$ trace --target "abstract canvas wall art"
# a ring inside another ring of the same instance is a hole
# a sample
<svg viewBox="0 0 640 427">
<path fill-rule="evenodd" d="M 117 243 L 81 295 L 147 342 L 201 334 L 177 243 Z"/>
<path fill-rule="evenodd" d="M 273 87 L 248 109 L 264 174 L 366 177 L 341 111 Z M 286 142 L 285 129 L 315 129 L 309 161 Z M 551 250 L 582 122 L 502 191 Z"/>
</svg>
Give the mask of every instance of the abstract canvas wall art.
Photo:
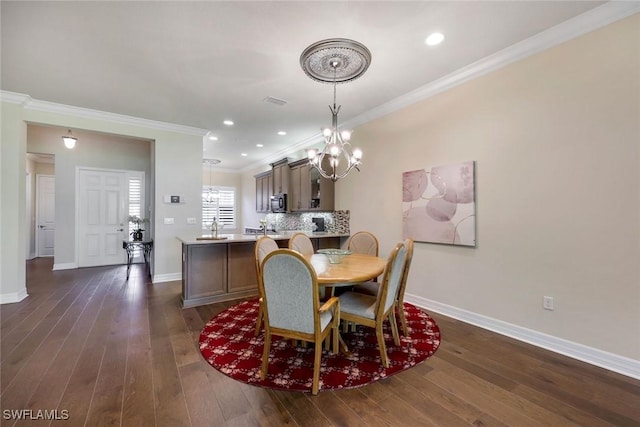
<svg viewBox="0 0 640 427">
<path fill-rule="evenodd" d="M 456 164 L 437 166 L 403 173 L 403 238 L 411 237 L 417 242 L 440 243 L 475 247 L 476 243 L 475 208 L 475 162 L 468 161 Z"/>
</svg>

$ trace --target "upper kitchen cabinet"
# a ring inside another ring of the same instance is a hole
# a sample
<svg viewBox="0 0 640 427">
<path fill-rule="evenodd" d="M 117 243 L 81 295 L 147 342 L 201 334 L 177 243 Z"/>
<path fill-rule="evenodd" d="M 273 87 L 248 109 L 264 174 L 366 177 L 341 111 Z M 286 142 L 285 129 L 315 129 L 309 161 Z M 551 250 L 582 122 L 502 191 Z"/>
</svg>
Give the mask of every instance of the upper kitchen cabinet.
<svg viewBox="0 0 640 427">
<path fill-rule="evenodd" d="M 267 171 L 260 174 L 254 176 L 256 180 L 256 212 L 270 212 L 270 199 L 273 194 L 273 171 Z"/>
<path fill-rule="evenodd" d="M 311 167 L 307 159 L 304 159 L 290 164 L 289 207 L 289 211 L 329 211 L 334 210 L 334 182 L 321 176 L 317 169 Z"/>
<path fill-rule="evenodd" d="M 288 158 L 283 159 L 278 161 L 271 164 L 272 168 L 273 176 L 273 194 L 288 193 L 289 191 L 289 171 Z"/>
</svg>

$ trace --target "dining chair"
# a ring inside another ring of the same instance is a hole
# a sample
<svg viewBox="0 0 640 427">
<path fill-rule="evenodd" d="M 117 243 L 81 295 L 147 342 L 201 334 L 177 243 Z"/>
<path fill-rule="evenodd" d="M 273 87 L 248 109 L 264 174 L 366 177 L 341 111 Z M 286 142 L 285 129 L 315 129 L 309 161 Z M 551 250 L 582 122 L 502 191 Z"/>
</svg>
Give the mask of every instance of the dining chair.
<svg viewBox="0 0 640 427">
<path fill-rule="evenodd" d="M 379 245 L 378 240 L 375 235 L 370 232 L 366 231 L 360 231 L 350 236 L 347 242 L 347 249 L 354 253 L 357 253 L 369 255 L 378 256 L 378 251 Z"/>
<path fill-rule="evenodd" d="M 262 262 L 267 254 L 276 250 L 279 248 L 275 240 L 267 236 L 262 236 L 257 240 L 254 248 L 256 272 L 258 284 L 262 280 L 261 267 Z M 255 336 L 259 335 L 261 330 L 263 318 L 264 306 L 264 299 L 261 293 L 261 287 L 258 285 L 259 293 L 259 308 L 255 331 Z"/>
<path fill-rule="evenodd" d="M 347 242 L 347 249 L 354 253 L 366 254 L 367 255 L 378 256 L 379 249 L 379 245 L 378 240 L 374 234 L 370 232 L 366 231 L 360 231 L 350 236 Z M 378 278 L 374 278 L 372 282 L 377 282 Z"/>
<path fill-rule="evenodd" d="M 395 315 L 396 299 L 401 283 L 406 256 L 406 249 L 404 243 L 400 242 L 393 249 L 389 255 L 380 288 L 380 292 L 375 296 L 352 291 L 346 292 L 340 295 L 340 316 L 342 320 L 375 328 L 377 340 L 383 366 L 388 369 L 389 363 L 384 340 L 383 325 L 384 320 L 389 318 L 395 345 L 399 347 L 400 343 Z"/>
<path fill-rule="evenodd" d="M 289 248 L 296 251 L 300 253 L 304 256 L 309 256 L 313 255 L 315 251 L 312 243 L 310 238 L 306 234 L 302 233 L 296 233 L 291 236 L 289 243 Z"/>
<path fill-rule="evenodd" d="M 319 381 L 322 344 L 333 331 L 332 344 L 334 353 L 338 351 L 338 330 L 340 315 L 340 300 L 334 296 L 320 306 L 317 276 L 310 262 L 299 253 L 289 249 L 280 249 L 267 254 L 261 265 L 262 279 L 259 283 L 263 297 L 264 311 L 265 338 L 260 379 L 265 380 L 267 373 L 272 335 L 308 342 L 315 344 L 312 392 L 315 396 L 319 389 Z"/>
<path fill-rule="evenodd" d="M 406 249 L 406 255 L 405 264 L 403 270 L 401 282 L 396 300 L 396 306 L 401 323 L 404 336 L 408 336 L 408 325 L 406 320 L 406 316 L 404 312 L 404 296 L 409 272 L 412 260 L 414 248 L 414 240 L 411 238 L 406 238 L 404 242 Z M 369 295 L 376 296 L 379 292 L 381 284 L 371 281 L 353 286 L 353 291 Z"/>
<path fill-rule="evenodd" d="M 409 337 L 408 326 L 404 309 L 404 296 L 413 255 L 414 245 L 414 240 L 411 238 L 406 238 L 404 242 L 406 249 L 406 257 L 402 275 L 401 283 L 398 292 L 396 300 L 396 309 L 400 318 L 404 337 Z"/>
</svg>

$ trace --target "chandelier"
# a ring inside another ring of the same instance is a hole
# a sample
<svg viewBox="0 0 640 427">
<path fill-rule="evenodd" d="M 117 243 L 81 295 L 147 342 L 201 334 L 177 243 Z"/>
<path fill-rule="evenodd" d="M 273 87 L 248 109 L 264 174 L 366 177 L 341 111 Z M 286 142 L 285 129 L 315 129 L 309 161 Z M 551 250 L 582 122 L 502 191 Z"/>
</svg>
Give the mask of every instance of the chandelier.
<svg viewBox="0 0 640 427">
<path fill-rule="evenodd" d="M 312 149 L 306 150 L 310 165 L 318 170 L 322 177 L 336 181 L 346 176 L 354 168 L 359 171 L 363 151 L 357 148 L 353 149 L 350 143 L 351 130 L 338 130 L 338 116 L 341 106 L 336 106 L 336 89 L 337 83 L 345 83 L 360 77 L 368 68 L 371 61 L 371 54 L 365 46 L 353 40 L 337 38 L 319 41 L 311 45 L 304 50 L 300 58 L 300 62 L 304 71 L 311 79 L 325 83 L 333 83 L 333 106 L 329 106 L 332 116 L 332 126 L 321 130 L 324 138 L 324 146 L 322 150 Z"/>
</svg>

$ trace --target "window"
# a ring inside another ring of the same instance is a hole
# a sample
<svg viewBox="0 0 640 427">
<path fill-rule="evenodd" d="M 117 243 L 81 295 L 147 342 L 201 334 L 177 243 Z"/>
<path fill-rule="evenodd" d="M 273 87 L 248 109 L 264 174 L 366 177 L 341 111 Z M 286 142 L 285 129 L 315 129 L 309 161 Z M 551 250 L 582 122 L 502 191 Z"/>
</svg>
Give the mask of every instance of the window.
<svg viewBox="0 0 640 427">
<path fill-rule="evenodd" d="M 135 216 L 142 219 L 146 218 L 143 212 L 144 210 L 144 173 L 140 172 L 129 172 L 128 177 L 128 216 Z M 142 248 L 136 247 L 133 253 L 133 262 L 142 262 L 143 260 Z M 130 222 L 128 224 L 128 233 L 129 239 L 131 239 L 132 233 L 137 227 L 134 223 Z M 147 238 L 149 238 L 149 232 L 147 228 L 146 234 Z M 140 226 L 146 229 L 143 222 Z"/>
<path fill-rule="evenodd" d="M 209 230 L 214 217 L 215 217 L 219 225 L 227 229 L 235 229 L 236 227 L 235 187 L 203 186 L 202 197 L 202 224 L 203 230 Z"/>
<path fill-rule="evenodd" d="M 142 214 L 142 178 L 135 176 L 129 176 L 129 209 L 128 216 L 135 216 L 141 219 L 145 217 Z M 130 222 L 129 225 L 129 233 L 132 233 L 136 226 L 136 225 Z"/>
</svg>

